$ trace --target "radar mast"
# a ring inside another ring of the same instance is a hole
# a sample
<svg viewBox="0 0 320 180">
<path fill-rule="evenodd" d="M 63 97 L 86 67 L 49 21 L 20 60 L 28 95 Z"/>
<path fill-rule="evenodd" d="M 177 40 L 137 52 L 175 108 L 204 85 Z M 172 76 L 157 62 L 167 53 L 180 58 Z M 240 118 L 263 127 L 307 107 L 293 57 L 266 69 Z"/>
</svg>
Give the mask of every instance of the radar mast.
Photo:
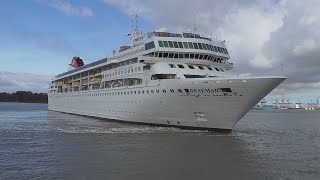
<svg viewBox="0 0 320 180">
<path fill-rule="evenodd" d="M 141 44 L 142 44 L 143 40 L 143 33 L 140 29 L 138 23 L 138 18 L 139 18 L 138 14 L 136 14 L 133 16 L 132 23 L 132 30 L 131 37 L 133 46 L 137 46 Z"/>
</svg>

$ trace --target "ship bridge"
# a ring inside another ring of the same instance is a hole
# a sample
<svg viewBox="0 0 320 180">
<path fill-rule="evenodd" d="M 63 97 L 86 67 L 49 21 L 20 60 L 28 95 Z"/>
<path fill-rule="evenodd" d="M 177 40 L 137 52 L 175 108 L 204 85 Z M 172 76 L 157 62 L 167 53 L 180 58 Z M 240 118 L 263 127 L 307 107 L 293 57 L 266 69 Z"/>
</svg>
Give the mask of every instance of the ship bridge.
<svg viewBox="0 0 320 180">
<path fill-rule="evenodd" d="M 214 41 L 210 38 L 200 36 L 199 34 L 189 33 L 178 34 L 174 33 L 164 32 L 152 32 L 148 33 L 148 37 L 145 42 L 145 49 L 144 56 L 140 58 L 147 62 L 151 62 L 150 63 L 158 61 L 162 59 L 166 61 L 170 60 L 179 59 L 184 59 L 184 62 L 188 63 L 197 64 L 214 64 L 218 63 L 227 68 L 225 69 L 231 69 L 234 64 L 227 62 L 230 58 L 229 53 L 225 45 L 224 41 Z"/>
</svg>

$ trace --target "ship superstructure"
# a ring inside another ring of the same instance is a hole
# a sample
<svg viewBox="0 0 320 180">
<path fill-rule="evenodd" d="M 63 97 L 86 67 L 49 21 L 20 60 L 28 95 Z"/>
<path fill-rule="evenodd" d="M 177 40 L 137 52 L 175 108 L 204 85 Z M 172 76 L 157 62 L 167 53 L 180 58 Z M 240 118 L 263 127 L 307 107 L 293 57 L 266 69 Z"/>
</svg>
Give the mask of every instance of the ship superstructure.
<svg viewBox="0 0 320 180">
<path fill-rule="evenodd" d="M 132 35 L 133 44 L 129 46 L 123 46 L 114 51 L 113 56 L 85 65 L 80 58 L 75 57 L 71 65 L 74 69 L 58 75 L 53 79 L 49 89 L 48 100 L 48 106 L 49 110 L 130 122 L 157 125 L 175 126 L 199 129 L 213 129 L 230 131 L 237 122 L 257 103 L 286 78 L 281 76 L 259 77 L 234 77 L 226 76 L 229 70 L 233 68 L 233 64 L 229 61 L 230 57 L 224 41 L 219 41 L 193 33 L 150 32 L 145 37 L 137 28 Z"/>
</svg>

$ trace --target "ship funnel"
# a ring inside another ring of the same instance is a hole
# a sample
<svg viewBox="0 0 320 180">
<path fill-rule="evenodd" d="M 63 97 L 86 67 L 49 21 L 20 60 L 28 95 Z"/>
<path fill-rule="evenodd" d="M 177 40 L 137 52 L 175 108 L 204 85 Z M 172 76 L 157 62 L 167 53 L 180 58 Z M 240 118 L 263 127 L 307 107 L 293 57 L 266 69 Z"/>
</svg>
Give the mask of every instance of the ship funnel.
<svg viewBox="0 0 320 180">
<path fill-rule="evenodd" d="M 83 60 L 79 57 L 75 56 L 75 58 L 74 56 L 71 62 L 71 64 L 68 64 L 74 68 L 78 68 L 84 65 Z"/>
</svg>

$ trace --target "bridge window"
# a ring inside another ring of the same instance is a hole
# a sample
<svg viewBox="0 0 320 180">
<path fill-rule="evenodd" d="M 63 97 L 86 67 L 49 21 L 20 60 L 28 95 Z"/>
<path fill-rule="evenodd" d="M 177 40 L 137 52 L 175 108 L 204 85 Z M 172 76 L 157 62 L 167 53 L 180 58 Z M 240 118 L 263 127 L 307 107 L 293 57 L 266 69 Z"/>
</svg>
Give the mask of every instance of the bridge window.
<svg viewBox="0 0 320 180">
<path fill-rule="evenodd" d="M 166 58 L 168 57 L 168 53 L 163 53 L 163 57 Z"/>
<path fill-rule="evenodd" d="M 155 48 L 155 46 L 154 41 L 152 41 L 150 42 L 145 44 L 145 50 L 149 50 L 150 49 Z"/>
<path fill-rule="evenodd" d="M 202 45 L 203 49 L 207 50 L 207 48 L 206 44 L 202 43 Z"/>
<path fill-rule="evenodd" d="M 203 49 L 203 48 L 201 43 L 197 43 L 199 48 L 199 49 Z"/>
<path fill-rule="evenodd" d="M 178 42 L 179 48 L 183 48 L 183 46 L 182 42 Z"/>
<path fill-rule="evenodd" d="M 164 48 L 165 47 L 169 47 L 168 42 L 169 41 L 163 41 Z"/>
<path fill-rule="evenodd" d="M 179 69 L 180 68 L 184 68 L 184 66 L 180 64 L 178 64 Z"/>
<path fill-rule="evenodd" d="M 169 53 L 169 58 L 173 58 L 174 54 L 173 53 Z"/>
<path fill-rule="evenodd" d="M 183 58 L 183 54 L 179 54 L 179 58 Z"/>
<path fill-rule="evenodd" d="M 204 70 L 203 66 L 198 66 L 199 69 Z"/>
<path fill-rule="evenodd" d="M 211 71 L 212 71 L 212 68 L 208 66 L 207 68 Z"/>
<path fill-rule="evenodd" d="M 213 46 L 211 45 L 209 45 L 211 51 L 214 51 Z"/>
<path fill-rule="evenodd" d="M 206 44 L 206 46 L 207 50 L 211 50 L 209 44 Z"/>
<path fill-rule="evenodd" d="M 215 68 L 216 71 L 221 71 L 217 68 Z"/>
<path fill-rule="evenodd" d="M 193 43 L 192 42 L 188 42 L 189 47 L 190 49 L 194 49 Z"/>
<path fill-rule="evenodd" d="M 171 68 L 175 68 L 177 67 L 173 64 L 169 64 L 169 65 Z"/>
<path fill-rule="evenodd" d="M 174 47 L 175 48 L 179 48 L 178 43 L 179 42 L 173 41 Z"/>
<path fill-rule="evenodd" d="M 194 54 L 190 54 L 190 58 L 193 59 L 194 59 Z"/>
<path fill-rule="evenodd" d="M 189 58 L 189 54 L 185 54 L 184 56 L 185 58 Z"/>
<path fill-rule="evenodd" d="M 158 41 L 159 45 L 159 47 L 164 47 L 163 41 Z"/>
<path fill-rule="evenodd" d="M 195 54 L 195 59 L 198 59 L 199 58 L 199 54 Z"/>
<path fill-rule="evenodd" d="M 195 49 L 199 49 L 199 48 L 197 43 L 193 43 Z"/>
<path fill-rule="evenodd" d="M 203 59 L 207 59 L 208 57 L 208 55 L 204 55 L 203 58 Z"/>
<path fill-rule="evenodd" d="M 178 54 L 174 54 L 174 58 L 178 58 Z"/>
<path fill-rule="evenodd" d="M 218 52 L 217 47 L 215 46 L 213 46 L 214 51 L 217 52 Z"/>
<path fill-rule="evenodd" d="M 175 47 L 173 45 L 173 42 L 172 41 L 168 41 L 169 47 L 171 48 Z"/>
<path fill-rule="evenodd" d="M 188 43 L 187 42 L 183 42 L 183 44 L 184 48 L 189 49 Z"/>
</svg>

